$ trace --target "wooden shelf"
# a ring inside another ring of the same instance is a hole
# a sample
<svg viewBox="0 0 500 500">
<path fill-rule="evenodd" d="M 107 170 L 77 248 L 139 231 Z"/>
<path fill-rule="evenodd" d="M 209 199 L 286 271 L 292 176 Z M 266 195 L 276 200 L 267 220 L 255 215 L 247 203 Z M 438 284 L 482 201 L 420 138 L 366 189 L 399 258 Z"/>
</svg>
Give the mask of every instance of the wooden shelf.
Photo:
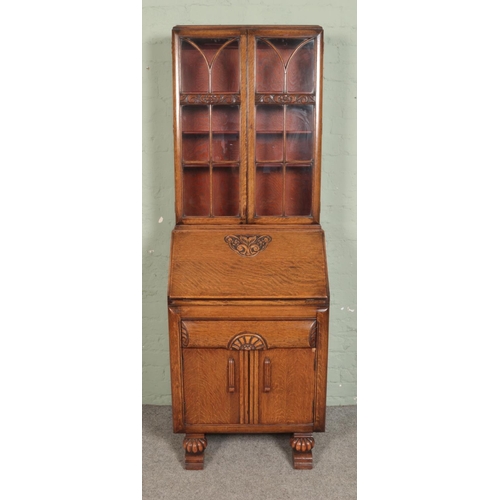
<svg viewBox="0 0 500 500">
<path fill-rule="evenodd" d="M 259 134 L 283 134 L 283 130 L 257 130 L 256 133 Z M 285 133 L 290 134 L 311 134 L 312 132 L 313 131 L 293 130 L 286 130 Z"/>
<path fill-rule="evenodd" d="M 239 135 L 239 131 L 234 131 L 230 130 L 232 131 L 212 131 L 212 134 L 219 135 Z M 205 130 L 201 131 L 195 131 L 185 131 L 181 132 L 184 134 L 199 135 L 208 135 L 209 131 Z"/>
<path fill-rule="evenodd" d="M 226 161 L 219 160 L 215 161 L 212 161 L 212 167 L 219 168 L 219 167 L 238 168 L 239 166 L 239 162 L 231 161 Z M 183 162 L 183 167 L 188 168 L 192 167 L 196 167 L 209 168 L 209 162 L 196 162 L 192 161 L 190 162 Z"/>
</svg>

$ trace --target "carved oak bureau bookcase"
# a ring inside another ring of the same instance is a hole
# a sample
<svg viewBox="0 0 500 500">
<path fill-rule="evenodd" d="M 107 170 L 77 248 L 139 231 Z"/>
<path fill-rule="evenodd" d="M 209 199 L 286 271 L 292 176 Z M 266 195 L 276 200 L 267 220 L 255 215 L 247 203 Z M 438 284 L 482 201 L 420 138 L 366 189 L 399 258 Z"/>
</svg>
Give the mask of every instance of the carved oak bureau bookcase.
<svg viewBox="0 0 500 500">
<path fill-rule="evenodd" d="M 184 444 L 186 469 L 202 469 L 209 433 L 290 433 L 294 468 L 312 469 L 313 431 L 325 431 L 329 296 L 324 234 L 319 223 L 320 199 L 322 62 L 323 30 L 318 26 L 177 26 L 173 28 L 173 63 L 176 226 L 172 234 L 168 295 L 170 353 L 174 433 L 185 433 Z"/>
</svg>

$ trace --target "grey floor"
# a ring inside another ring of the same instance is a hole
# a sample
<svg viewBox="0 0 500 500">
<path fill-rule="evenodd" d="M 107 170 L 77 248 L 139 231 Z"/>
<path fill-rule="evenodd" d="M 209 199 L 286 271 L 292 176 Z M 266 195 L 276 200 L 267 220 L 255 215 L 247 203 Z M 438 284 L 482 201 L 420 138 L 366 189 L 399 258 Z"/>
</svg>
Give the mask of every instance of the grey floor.
<svg viewBox="0 0 500 500">
<path fill-rule="evenodd" d="M 207 435 L 208 446 L 205 452 L 205 468 L 201 471 L 186 471 L 183 467 L 184 451 L 182 447 L 183 434 L 172 434 L 171 406 L 143 405 L 143 500 L 179 500 L 199 498 L 206 500 L 214 499 L 223 500 L 266 499 L 320 500 L 324 499 L 347 500 L 356 499 L 356 406 L 327 408 L 326 433 L 314 433 L 315 445 L 313 452 L 314 470 L 296 470 L 292 468 L 291 448 L 289 444 L 290 434 L 234 435 Z"/>
</svg>

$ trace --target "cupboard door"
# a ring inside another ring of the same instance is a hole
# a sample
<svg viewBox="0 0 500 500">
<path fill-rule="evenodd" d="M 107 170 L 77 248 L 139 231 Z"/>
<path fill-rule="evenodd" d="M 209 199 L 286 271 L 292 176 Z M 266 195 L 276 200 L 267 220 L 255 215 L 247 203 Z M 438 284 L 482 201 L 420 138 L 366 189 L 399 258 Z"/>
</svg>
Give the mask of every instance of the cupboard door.
<svg viewBox="0 0 500 500">
<path fill-rule="evenodd" d="M 314 368 L 316 349 L 276 349 L 259 351 L 259 367 L 258 388 L 259 398 L 258 411 L 260 424 L 304 424 L 313 422 L 313 408 L 315 381 L 315 372 Z"/>
<path fill-rule="evenodd" d="M 240 399 L 240 391 L 239 362 L 237 353 L 221 349 L 183 349 L 183 382 L 185 405 L 185 424 L 232 424 L 239 423 Z"/>
</svg>

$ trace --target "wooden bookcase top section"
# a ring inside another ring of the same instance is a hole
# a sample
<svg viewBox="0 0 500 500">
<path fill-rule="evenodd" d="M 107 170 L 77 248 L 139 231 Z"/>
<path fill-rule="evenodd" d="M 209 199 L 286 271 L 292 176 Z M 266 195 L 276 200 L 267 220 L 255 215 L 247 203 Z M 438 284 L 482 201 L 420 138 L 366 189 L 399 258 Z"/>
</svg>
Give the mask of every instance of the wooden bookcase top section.
<svg viewBox="0 0 500 500">
<path fill-rule="evenodd" d="M 205 229 L 193 226 L 179 226 L 172 232 L 171 265 L 168 297 L 170 301 L 187 299 L 206 300 L 279 300 L 294 299 L 328 301 L 329 296 L 324 236 L 323 230 L 319 226 L 299 227 L 291 227 L 245 225 L 241 226 L 212 227 Z"/>
<path fill-rule="evenodd" d="M 174 119 L 174 150 L 177 224 L 319 224 L 320 203 L 323 28 L 319 26 L 297 25 L 220 25 L 216 26 L 175 26 L 172 31 Z"/>
</svg>

